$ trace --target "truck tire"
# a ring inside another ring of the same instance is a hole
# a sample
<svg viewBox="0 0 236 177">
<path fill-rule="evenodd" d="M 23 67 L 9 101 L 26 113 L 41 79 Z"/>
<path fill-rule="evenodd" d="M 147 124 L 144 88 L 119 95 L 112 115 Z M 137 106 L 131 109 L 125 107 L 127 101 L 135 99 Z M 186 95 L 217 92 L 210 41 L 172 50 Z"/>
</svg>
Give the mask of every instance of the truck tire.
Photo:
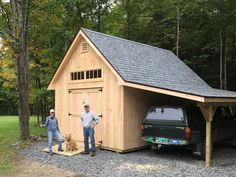
<svg viewBox="0 0 236 177">
<path fill-rule="evenodd" d="M 151 146 L 152 151 L 158 154 L 162 154 L 163 152 L 164 147 L 162 146 L 158 148 L 158 146 Z"/>
<path fill-rule="evenodd" d="M 230 144 L 231 148 L 236 148 L 236 138 L 235 138 L 231 140 Z"/>
</svg>

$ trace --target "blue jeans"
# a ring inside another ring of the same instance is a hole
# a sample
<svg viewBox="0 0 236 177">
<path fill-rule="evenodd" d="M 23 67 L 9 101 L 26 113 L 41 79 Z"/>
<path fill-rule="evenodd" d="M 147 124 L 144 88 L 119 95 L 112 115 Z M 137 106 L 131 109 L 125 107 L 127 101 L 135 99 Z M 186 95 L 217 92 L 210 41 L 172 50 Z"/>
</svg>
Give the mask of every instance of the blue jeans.
<svg viewBox="0 0 236 177">
<path fill-rule="evenodd" d="M 89 144 L 88 140 L 90 137 L 90 141 L 92 148 L 92 152 L 95 152 L 96 150 L 95 144 L 94 133 L 94 129 L 90 127 L 85 128 L 84 126 L 83 130 L 84 140 L 85 151 L 88 152 L 89 150 Z"/>
<path fill-rule="evenodd" d="M 58 130 L 52 131 L 53 130 L 48 130 L 48 144 L 49 152 L 52 152 L 52 143 L 54 135 L 58 144 L 58 149 L 62 149 L 62 140 L 60 136 L 60 134 Z"/>
</svg>

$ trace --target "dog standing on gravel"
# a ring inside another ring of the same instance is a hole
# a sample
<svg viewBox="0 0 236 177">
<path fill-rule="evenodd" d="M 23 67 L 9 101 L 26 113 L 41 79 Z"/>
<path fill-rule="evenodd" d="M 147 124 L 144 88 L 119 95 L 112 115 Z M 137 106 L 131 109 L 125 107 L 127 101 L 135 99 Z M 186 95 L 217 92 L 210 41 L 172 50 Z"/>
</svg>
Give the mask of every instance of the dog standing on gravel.
<svg viewBox="0 0 236 177">
<path fill-rule="evenodd" d="M 79 149 L 78 148 L 78 147 L 76 142 L 72 139 L 71 134 L 65 134 L 64 138 L 65 140 L 66 147 L 66 151 L 71 151 L 71 152 Z"/>
</svg>

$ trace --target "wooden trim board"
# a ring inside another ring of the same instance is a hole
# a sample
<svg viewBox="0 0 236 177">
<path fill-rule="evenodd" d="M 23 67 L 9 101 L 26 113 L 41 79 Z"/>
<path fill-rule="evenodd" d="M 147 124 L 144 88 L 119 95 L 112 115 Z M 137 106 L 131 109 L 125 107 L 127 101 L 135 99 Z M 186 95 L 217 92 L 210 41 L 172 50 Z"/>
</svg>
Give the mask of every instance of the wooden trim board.
<svg viewBox="0 0 236 177">
<path fill-rule="evenodd" d="M 223 104 L 221 105 L 226 104 L 230 104 L 234 105 L 232 104 L 236 105 L 236 98 L 205 98 L 205 102 L 210 103 L 214 103 Z"/>
<path fill-rule="evenodd" d="M 205 98 L 200 96 L 190 95 L 192 94 L 183 93 L 175 91 L 168 90 L 159 88 L 152 87 L 138 84 L 126 82 L 124 82 L 123 85 L 126 86 L 134 88 L 136 88 L 149 91 L 154 92 L 155 92 L 168 95 L 178 97 L 187 99 L 196 101 L 203 102 L 205 101 Z"/>
<path fill-rule="evenodd" d="M 144 145 L 146 146 L 142 146 L 135 148 L 134 148 L 123 150 L 112 148 L 101 146 L 100 149 L 103 150 L 114 151 L 112 152 L 123 153 L 134 152 L 135 151 L 142 150 L 146 149 L 150 147 L 150 145 Z"/>
</svg>

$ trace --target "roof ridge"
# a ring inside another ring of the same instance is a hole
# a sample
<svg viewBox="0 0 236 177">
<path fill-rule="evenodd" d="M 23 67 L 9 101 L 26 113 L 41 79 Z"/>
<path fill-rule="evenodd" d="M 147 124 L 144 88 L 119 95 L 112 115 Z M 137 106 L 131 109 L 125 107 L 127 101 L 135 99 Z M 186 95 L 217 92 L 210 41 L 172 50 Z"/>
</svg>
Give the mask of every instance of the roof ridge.
<svg viewBox="0 0 236 177">
<path fill-rule="evenodd" d="M 83 30 L 87 31 L 86 30 L 91 32 L 94 33 L 105 36 L 115 38 L 119 40 L 120 40 L 133 43 L 140 45 L 146 46 L 147 47 L 154 48 L 160 50 L 166 51 L 172 53 L 174 53 L 170 50 L 166 49 L 157 47 L 150 45 L 135 41 L 126 39 L 119 37 L 103 33 L 99 32 L 84 28 L 81 28 L 82 32 Z"/>
</svg>

